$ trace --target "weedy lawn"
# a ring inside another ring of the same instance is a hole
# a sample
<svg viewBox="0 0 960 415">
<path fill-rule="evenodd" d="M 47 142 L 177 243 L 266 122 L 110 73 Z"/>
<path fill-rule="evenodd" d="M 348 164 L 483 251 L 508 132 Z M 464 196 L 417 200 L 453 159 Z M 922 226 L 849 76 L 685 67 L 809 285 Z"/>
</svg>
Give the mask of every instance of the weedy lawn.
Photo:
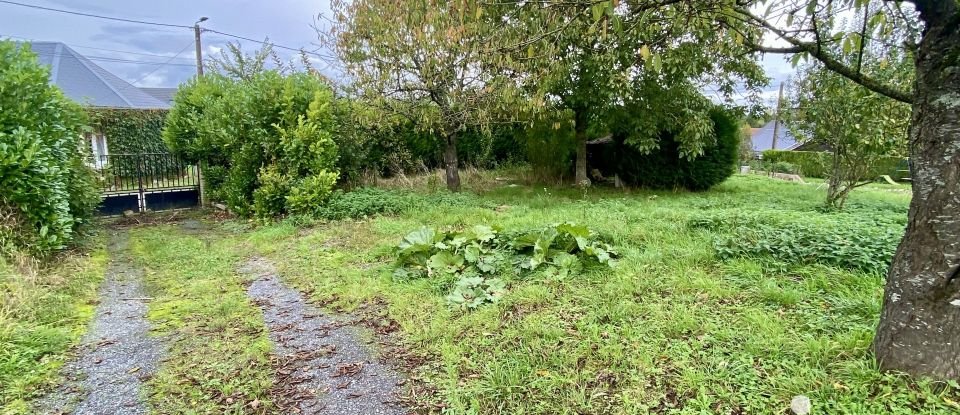
<svg viewBox="0 0 960 415">
<path fill-rule="evenodd" d="M 878 372 L 868 352 L 881 305 L 883 272 L 905 226 L 909 194 L 878 187 L 855 192 L 845 212 L 825 212 L 820 208 L 824 189 L 755 176 L 738 176 L 705 193 L 561 189 L 502 185 L 476 195 L 445 198 L 388 216 L 314 224 L 305 230 L 303 221 L 294 220 L 238 234 L 249 247 L 274 259 L 285 278 L 320 302 L 348 310 L 380 306 L 383 318 L 397 320 L 404 348 L 427 359 L 414 375 L 429 394 L 424 407 L 444 408 L 451 413 L 572 413 L 757 414 L 784 413 L 795 394 L 809 395 L 817 413 L 952 413 L 959 410 L 960 388 Z M 498 303 L 464 312 L 444 299 L 454 282 L 446 277 L 430 277 L 407 281 L 393 278 L 396 245 L 406 233 L 425 225 L 439 229 L 463 229 L 479 224 L 526 230 L 566 221 L 587 225 L 622 255 L 614 269 L 593 266 L 571 275 L 546 270 L 522 277 L 506 272 L 507 291 Z"/>
<path fill-rule="evenodd" d="M 46 265 L 33 263 L 25 259 L 20 263 L 12 263 L 0 258 L 0 413 L 29 413 L 29 403 L 57 381 L 59 370 L 65 362 L 70 348 L 79 342 L 94 314 L 97 298 L 97 287 L 103 279 L 109 259 L 104 245 L 105 238 L 101 235 L 88 238 L 83 249 L 63 253 Z"/>
<path fill-rule="evenodd" d="M 148 318 L 170 347 L 156 375 L 144 386 L 151 408 L 158 413 L 275 413 L 270 390 L 276 380 L 261 312 L 247 296 L 237 268 L 251 255 L 269 256 L 285 279 L 324 307 L 356 313 L 395 336 L 401 364 L 409 368 L 419 412 L 582 414 L 758 414 L 785 413 L 794 394 L 810 396 L 816 414 L 957 413 L 960 409 L 960 386 L 878 372 L 868 351 L 881 306 L 883 273 L 905 227 L 909 193 L 880 184 L 856 191 L 843 212 L 823 211 L 821 185 L 786 183 L 759 176 L 737 176 L 711 191 L 700 193 L 530 187 L 489 179 L 475 193 L 451 194 L 418 187 L 414 178 L 405 189 L 359 191 L 338 195 L 322 212 L 330 222 L 295 218 L 262 227 L 240 219 L 218 223 L 152 225 L 130 229 L 130 260 L 142 269 L 151 298 Z M 396 273 L 398 242 L 423 225 L 441 231 L 498 228 L 505 232 L 542 229 L 566 221 L 590 227 L 594 241 L 619 253 L 613 268 L 584 261 L 582 268 L 555 264 L 524 272 L 508 266 L 496 272 L 505 289 L 497 302 L 466 310 L 447 300 L 458 279 L 438 272 L 411 279 L 409 272 Z M 19 280 L 3 264 L 4 302 L 0 316 L 2 402 L 15 412 L 54 379 L 65 350 L 83 333 L 107 259 L 101 247 L 91 256 L 72 259 L 45 279 Z"/>
</svg>

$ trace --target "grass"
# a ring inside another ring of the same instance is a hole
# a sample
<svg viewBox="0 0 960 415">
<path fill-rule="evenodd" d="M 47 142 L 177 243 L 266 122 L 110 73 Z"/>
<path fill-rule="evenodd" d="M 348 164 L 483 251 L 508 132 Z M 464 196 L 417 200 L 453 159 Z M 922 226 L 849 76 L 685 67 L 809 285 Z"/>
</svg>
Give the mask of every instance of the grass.
<svg viewBox="0 0 960 415">
<path fill-rule="evenodd" d="M 822 211 L 823 189 L 756 176 L 737 176 L 707 193 L 597 189 L 587 190 L 506 184 L 492 172 L 470 172 L 478 183 L 464 183 L 478 194 L 447 195 L 427 179 L 409 178 L 397 193 L 374 193 L 343 199 L 336 212 L 369 212 L 361 207 L 371 199 L 401 207 L 389 215 L 321 222 L 296 218 L 256 229 L 247 221 L 228 221 L 199 231 L 168 224 L 131 229 L 131 259 L 143 267 L 151 297 L 149 318 L 171 349 L 147 387 L 151 408 L 158 413 L 257 413 L 274 411 L 269 392 L 274 381 L 270 345 L 260 311 L 247 297 L 237 268 L 247 255 L 261 253 L 273 259 L 284 279 L 319 303 L 335 309 L 375 314 L 399 323 L 399 346 L 416 365 L 411 374 L 424 412 L 558 414 L 754 414 L 785 413 L 794 394 L 810 396 L 816 414 L 955 413 L 960 409 L 960 387 L 878 371 L 869 351 L 881 304 L 883 277 L 873 264 L 887 252 L 874 241 L 869 252 L 861 252 L 857 229 L 886 233 L 903 231 L 910 194 L 871 187 L 855 190 L 844 212 Z M 466 313 L 450 306 L 444 298 L 452 283 L 447 277 L 402 281 L 393 280 L 393 248 L 403 235 L 418 227 L 461 228 L 477 224 L 496 224 L 508 229 L 530 229 L 566 220 L 589 225 L 623 254 L 614 270 L 595 267 L 565 278 L 547 278 L 540 274 L 510 279 L 502 301 Z M 107 260 L 100 250 L 92 256 L 65 262 L 61 285 L 37 283 L 10 292 L 30 293 L 12 307 L 4 302 L 0 338 L 7 346 L 12 332 L 27 340 L 34 327 L 60 327 L 60 344 L 38 361 L 29 342 L 11 355 L 30 357 L 11 360 L 5 346 L 0 372 L 4 403 L 30 398 L 36 386 L 54 378 L 57 358 L 80 333 L 92 309 L 91 297 Z M 764 249 L 718 251 L 718 242 L 739 243 L 732 232 L 762 225 L 768 232 L 748 241 Z M 818 258 L 826 243 L 849 243 L 828 262 Z M 801 258 L 790 256 L 794 245 L 821 245 Z M 39 304 L 68 304 L 65 318 Z M 782 224 L 791 231 L 785 238 L 768 233 Z M 38 370 L 35 380 L 13 374 Z M 4 287 L 10 287 L 9 265 L 4 266 Z M 22 386 L 9 388 L 10 378 Z"/>
<path fill-rule="evenodd" d="M 688 223 L 705 215 L 743 212 L 775 218 L 782 213 L 840 224 L 874 220 L 896 231 L 904 225 L 910 195 L 866 189 L 855 192 L 845 212 L 821 212 L 822 189 L 755 176 L 738 176 L 706 193 L 560 189 L 501 185 L 462 203 L 422 208 L 397 215 L 322 224 L 305 231 L 287 222 L 249 232 L 246 242 L 273 259 L 286 279 L 321 302 L 349 310 L 364 304 L 382 304 L 384 314 L 398 322 L 405 347 L 428 359 L 415 375 L 435 392 L 432 403 L 451 413 L 670 413 L 784 413 L 795 394 L 809 395 L 818 413 L 944 413 L 957 410 L 958 387 L 879 372 L 868 351 L 881 305 L 883 275 L 823 265 L 815 261 L 791 262 L 760 256 L 719 260 L 712 243 L 724 231 L 693 228 Z M 534 277 L 512 281 L 503 300 L 472 312 L 456 311 L 443 300 L 450 281 L 425 279 L 404 283 L 392 280 L 392 248 L 405 233 L 420 226 L 463 227 L 478 224 L 498 224 L 508 229 L 531 228 L 568 220 L 587 224 L 618 246 L 623 256 L 616 270 L 596 269 L 561 281 Z"/>
<path fill-rule="evenodd" d="M 21 264 L 0 257 L 0 414 L 30 413 L 29 403 L 57 381 L 59 370 L 67 358 L 68 350 L 78 343 L 94 313 L 98 285 L 102 281 L 108 261 L 103 238 L 98 236 L 90 239 L 83 248 L 63 254 L 46 265 L 38 265 L 24 260 Z"/>
<path fill-rule="evenodd" d="M 267 392 L 274 382 L 269 358 L 271 347 L 260 311 L 246 296 L 243 279 L 235 272 L 241 257 L 233 239 L 219 236 L 215 231 L 204 230 L 202 237 L 172 225 L 162 225 L 131 230 L 131 247 L 135 260 L 144 267 L 147 286 L 153 298 L 149 307 L 148 317 L 158 335 L 165 337 L 171 346 L 157 373 L 146 385 L 150 405 L 155 413 L 168 414 L 193 413 L 240 413 L 265 411 L 272 406 Z"/>
</svg>

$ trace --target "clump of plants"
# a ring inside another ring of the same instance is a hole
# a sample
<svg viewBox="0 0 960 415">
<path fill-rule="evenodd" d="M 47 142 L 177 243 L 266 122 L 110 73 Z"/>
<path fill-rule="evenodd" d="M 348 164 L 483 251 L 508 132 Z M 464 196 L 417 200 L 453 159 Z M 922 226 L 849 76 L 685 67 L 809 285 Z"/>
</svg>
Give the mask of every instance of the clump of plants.
<svg viewBox="0 0 960 415">
<path fill-rule="evenodd" d="M 333 90 L 317 77 L 306 73 L 283 74 L 278 71 L 265 71 L 241 80 L 214 74 L 193 80 L 178 90 L 163 133 L 164 139 L 174 153 L 189 161 L 203 163 L 206 171 L 205 178 L 210 198 L 224 202 L 237 214 L 265 219 L 288 215 L 316 215 L 319 209 L 329 198 L 340 174 L 337 169 L 338 147 L 333 138 L 340 123 Z"/>
<path fill-rule="evenodd" d="M 718 257 L 724 259 L 741 257 L 770 258 L 782 263 L 802 264 L 815 263 L 879 274 L 887 270 L 903 232 L 903 225 L 882 217 L 862 217 L 855 215 L 842 214 L 815 216 L 811 215 L 786 215 L 781 213 L 761 214 L 748 214 L 740 213 L 735 215 L 711 215 L 695 218 L 689 223 L 692 228 L 709 230 L 715 233 L 713 244 Z"/>
<path fill-rule="evenodd" d="M 403 212 L 431 206 L 479 206 L 483 203 L 474 195 L 462 193 L 449 193 L 421 194 L 409 191 L 381 189 L 381 188 L 366 187 L 347 192 L 340 190 L 334 191 L 327 202 L 323 205 L 318 207 L 312 216 L 319 219 L 336 220 L 352 218 L 360 218 L 383 214 L 397 214 Z"/>
<path fill-rule="evenodd" d="M 72 243 L 79 227 L 90 221 L 95 208 L 100 201 L 92 170 L 87 165 L 81 139 L 87 121 L 81 108 L 63 96 L 60 90 L 49 83 L 49 70 L 39 63 L 27 44 L 20 45 L 7 41 L 0 41 L 0 144 L 0 248 L 0 254 L 11 255 L 15 251 L 25 252 L 33 256 L 43 256 Z"/>
<path fill-rule="evenodd" d="M 560 223 L 537 229 L 506 233 L 501 227 L 481 225 L 458 231 L 439 231 L 430 227 L 423 227 L 411 232 L 403 238 L 396 251 L 397 260 L 394 277 L 401 280 L 432 278 L 453 281 L 453 290 L 445 297 L 451 304 L 464 309 L 473 309 L 484 304 L 497 302 L 506 291 L 506 279 L 513 276 L 522 278 L 538 270 L 559 279 L 581 271 L 585 262 L 613 267 L 617 253 L 610 245 L 602 241 L 588 227 L 571 223 Z"/>
</svg>

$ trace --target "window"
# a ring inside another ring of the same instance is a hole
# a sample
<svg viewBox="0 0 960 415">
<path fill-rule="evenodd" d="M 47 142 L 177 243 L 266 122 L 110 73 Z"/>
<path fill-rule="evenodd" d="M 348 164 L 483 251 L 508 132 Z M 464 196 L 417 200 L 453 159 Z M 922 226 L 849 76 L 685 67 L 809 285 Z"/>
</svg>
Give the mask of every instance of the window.
<svg viewBox="0 0 960 415">
<path fill-rule="evenodd" d="M 93 159 L 93 164 L 95 168 L 100 169 L 104 167 L 108 162 L 108 149 L 106 140 L 104 135 L 100 133 L 94 133 L 92 134 L 88 133 L 84 135 L 90 140 Z"/>
</svg>

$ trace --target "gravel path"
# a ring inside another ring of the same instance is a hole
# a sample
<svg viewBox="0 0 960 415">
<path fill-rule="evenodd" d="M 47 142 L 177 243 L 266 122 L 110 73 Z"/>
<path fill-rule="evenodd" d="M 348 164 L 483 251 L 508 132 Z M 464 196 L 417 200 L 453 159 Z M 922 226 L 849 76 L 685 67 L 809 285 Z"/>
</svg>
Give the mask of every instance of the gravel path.
<svg viewBox="0 0 960 415">
<path fill-rule="evenodd" d="M 283 413 L 324 414 L 348 415 L 353 414 L 406 414 L 406 410 L 394 403 L 396 392 L 404 379 L 389 367 L 377 361 L 375 354 L 367 347 L 359 330 L 340 317 L 323 314 L 306 302 L 301 293 L 285 286 L 277 275 L 271 263 L 263 258 L 253 258 L 239 270 L 255 278 L 248 290 L 248 294 L 262 309 L 275 349 L 278 383 L 273 392 Z"/>
<path fill-rule="evenodd" d="M 164 347 L 160 339 L 149 335 L 150 326 L 146 320 L 147 303 L 141 281 L 142 270 L 130 264 L 127 258 L 127 235 L 124 230 L 110 236 L 108 248 L 111 258 L 100 292 L 100 300 L 90 329 L 75 352 L 77 356 L 63 367 L 63 375 L 66 379 L 65 383 L 38 402 L 38 412 L 46 414 L 147 414 L 148 410 L 141 392 L 141 384 L 153 374 L 164 351 Z"/>
</svg>

